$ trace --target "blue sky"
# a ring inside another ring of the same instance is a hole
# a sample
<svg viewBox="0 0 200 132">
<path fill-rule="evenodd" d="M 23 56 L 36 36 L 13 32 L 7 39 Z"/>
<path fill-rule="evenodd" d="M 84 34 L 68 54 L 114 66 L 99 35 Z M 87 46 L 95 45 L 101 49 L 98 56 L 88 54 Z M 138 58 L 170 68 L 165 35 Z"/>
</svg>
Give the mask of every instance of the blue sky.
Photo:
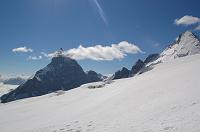
<svg viewBox="0 0 200 132">
<path fill-rule="evenodd" d="M 175 24 L 175 19 L 179 20 L 185 16 L 192 16 L 196 18 L 200 18 L 200 2 L 197 0 L 154 0 L 149 1 L 145 0 L 0 0 L 0 74 L 5 75 L 17 75 L 22 74 L 29 75 L 33 75 L 37 70 L 42 68 L 48 64 L 51 60 L 42 55 L 41 52 L 47 53 L 51 53 L 62 47 L 66 51 L 73 48 L 77 48 L 81 45 L 86 48 L 96 46 L 94 45 L 109 46 L 113 44 L 118 44 L 123 40 L 140 48 L 144 52 L 128 53 L 120 59 L 104 60 L 99 60 L 83 59 L 78 61 L 85 71 L 91 69 L 104 74 L 112 73 L 120 69 L 124 66 L 130 68 L 138 58 L 144 59 L 149 53 L 158 53 L 164 49 L 168 45 L 181 33 L 186 30 L 191 30 L 196 28 L 200 22 L 196 19 L 195 23 L 189 23 Z M 29 50 L 26 52 L 13 52 L 12 50 L 21 47 L 26 47 L 34 51 Z M 37 57 L 36 60 L 27 59 L 31 57 Z M 195 29 L 196 34 L 200 32 Z"/>
</svg>

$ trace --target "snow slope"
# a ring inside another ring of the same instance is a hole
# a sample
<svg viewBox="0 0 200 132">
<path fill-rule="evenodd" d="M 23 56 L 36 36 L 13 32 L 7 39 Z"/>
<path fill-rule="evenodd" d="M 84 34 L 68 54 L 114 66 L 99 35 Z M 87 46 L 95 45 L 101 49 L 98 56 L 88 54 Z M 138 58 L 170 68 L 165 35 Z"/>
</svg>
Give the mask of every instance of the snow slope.
<svg viewBox="0 0 200 132">
<path fill-rule="evenodd" d="M 92 84 L 87 84 L 75 89 L 68 91 L 60 95 L 53 93 L 48 95 L 20 100 L 0 105 L 0 131 L 3 132 L 70 132 L 160 132 L 200 132 L 200 83 L 199 79 L 200 71 L 200 55 L 192 55 L 189 56 L 162 63 L 155 65 L 153 69 L 140 75 L 131 78 L 116 80 L 110 84 L 106 84 L 104 87 L 91 89 L 87 88 Z"/>
</svg>

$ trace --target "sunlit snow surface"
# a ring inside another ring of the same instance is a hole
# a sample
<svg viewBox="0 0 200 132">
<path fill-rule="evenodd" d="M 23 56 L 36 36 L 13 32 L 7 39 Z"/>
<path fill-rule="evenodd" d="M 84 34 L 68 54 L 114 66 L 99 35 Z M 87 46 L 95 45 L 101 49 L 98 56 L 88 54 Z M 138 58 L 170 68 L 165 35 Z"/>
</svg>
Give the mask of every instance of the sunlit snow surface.
<svg viewBox="0 0 200 132">
<path fill-rule="evenodd" d="M 153 69 L 140 75 L 136 76 L 132 78 L 117 80 L 100 88 L 89 89 L 87 84 L 78 88 L 68 91 L 63 94 L 59 94 L 53 93 L 48 95 L 16 101 L 0 105 L 0 131 L 3 132 L 200 132 L 200 83 L 199 79 L 200 73 L 200 55 L 195 55 L 172 60 L 174 61 L 162 63 L 155 65 Z"/>
</svg>

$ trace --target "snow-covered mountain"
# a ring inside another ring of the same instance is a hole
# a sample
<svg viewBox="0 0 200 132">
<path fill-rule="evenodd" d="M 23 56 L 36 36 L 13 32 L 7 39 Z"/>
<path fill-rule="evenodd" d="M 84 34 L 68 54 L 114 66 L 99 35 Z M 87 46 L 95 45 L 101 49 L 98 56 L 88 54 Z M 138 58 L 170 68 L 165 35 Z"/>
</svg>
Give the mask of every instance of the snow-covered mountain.
<svg viewBox="0 0 200 132">
<path fill-rule="evenodd" d="M 168 46 L 162 53 L 158 54 L 150 54 L 144 61 L 140 59 L 138 59 L 129 72 L 128 74 L 128 68 L 122 68 L 122 70 L 118 70 L 113 76 L 113 79 L 119 79 L 131 77 L 137 75 L 138 73 L 142 73 L 148 71 L 153 67 L 148 67 L 152 64 L 154 65 L 158 63 L 170 61 L 175 59 L 178 58 L 190 55 L 199 54 L 200 54 L 200 41 L 198 37 L 193 33 L 189 31 L 186 31 L 177 37 L 176 41 Z"/>
<path fill-rule="evenodd" d="M 136 76 L 131 78 L 116 80 L 113 83 L 104 85 L 104 87 L 93 88 L 89 88 L 91 84 L 86 84 L 80 87 L 65 92 L 61 94 L 52 93 L 47 95 L 16 101 L 0 105 L 0 132 L 7 132 L 70 132 L 200 132 L 200 117 L 199 113 L 200 109 L 200 83 L 199 78 L 200 72 L 198 69 L 200 66 L 200 55 L 193 55 L 176 59 L 166 63 L 162 63 L 155 65 L 151 71 Z"/>
<path fill-rule="evenodd" d="M 187 31 L 178 36 L 176 40 L 176 41 L 167 47 L 160 55 L 160 56 L 154 63 L 170 61 L 177 58 L 182 57 L 189 55 L 200 54 L 200 41 L 198 37 L 193 33 L 189 31 Z"/>
</svg>

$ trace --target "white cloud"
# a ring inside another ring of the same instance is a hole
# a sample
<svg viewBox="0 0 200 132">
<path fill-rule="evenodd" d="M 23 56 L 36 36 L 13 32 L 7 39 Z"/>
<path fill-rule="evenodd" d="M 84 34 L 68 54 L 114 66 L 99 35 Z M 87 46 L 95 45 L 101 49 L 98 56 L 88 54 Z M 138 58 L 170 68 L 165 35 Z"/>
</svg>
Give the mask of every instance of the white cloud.
<svg viewBox="0 0 200 132">
<path fill-rule="evenodd" d="M 199 25 L 194 29 L 196 30 L 200 30 L 200 25 Z"/>
<path fill-rule="evenodd" d="M 123 41 L 118 44 L 113 44 L 110 46 L 106 46 L 98 45 L 91 47 L 84 47 L 81 45 L 77 48 L 70 49 L 66 51 L 63 52 L 64 55 L 71 58 L 78 60 L 90 59 L 91 60 L 107 60 L 122 59 L 129 54 L 143 53 L 140 49 L 139 47 L 134 44 L 129 43 L 125 41 Z M 49 57 L 51 58 L 55 56 L 56 56 L 57 52 L 52 53 L 48 54 L 47 54 L 43 52 L 42 53 L 45 57 Z"/>
<path fill-rule="evenodd" d="M 20 47 L 12 49 L 12 52 L 26 52 L 24 53 L 29 52 L 33 52 L 33 49 L 29 48 L 28 48 L 24 46 L 25 47 Z"/>
<path fill-rule="evenodd" d="M 29 55 L 28 60 L 38 60 L 42 59 L 42 56 L 30 56 Z"/>
<path fill-rule="evenodd" d="M 181 17 L 183 18 L 175 19 L 174 23 L 177 25 L 190 25 L 195 24 L 200 22 L 200 18 L 186 15 L 185 16 Z"/>
</svg>

